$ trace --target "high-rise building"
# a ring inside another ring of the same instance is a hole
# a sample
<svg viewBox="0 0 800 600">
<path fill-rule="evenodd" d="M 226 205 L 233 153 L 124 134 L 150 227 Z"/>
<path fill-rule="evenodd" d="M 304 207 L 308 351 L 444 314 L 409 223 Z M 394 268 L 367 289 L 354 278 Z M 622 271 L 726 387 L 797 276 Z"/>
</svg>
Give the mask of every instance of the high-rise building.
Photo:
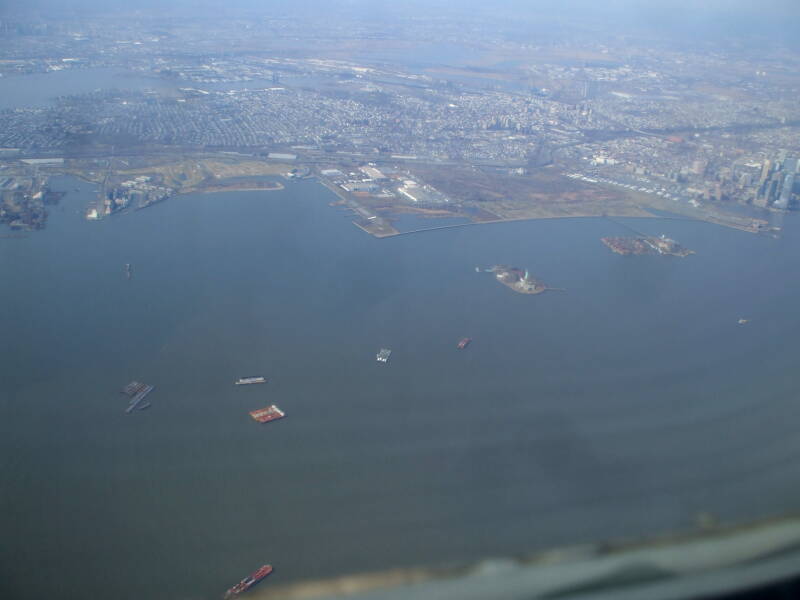
<svg viewBox="0 0 800 600">
<path fill-rule="evenodd" d="M 772 166 L 771 161 L 768 159 L 764 161 L 761 172 L 759 183 L 760 186 L 764 184 L 769 176 Z"/>
<path fill-rule="evenodd" d="M 792 158 L 787 157 L 783 163 L 783 169 L 785 173 L 782 186 L 779 195 L 775 202 L 774 207 L 781 209 L 787 209 L 791 200 L 795 181 L 797 165 L 797 160 Z"/>
</svg>

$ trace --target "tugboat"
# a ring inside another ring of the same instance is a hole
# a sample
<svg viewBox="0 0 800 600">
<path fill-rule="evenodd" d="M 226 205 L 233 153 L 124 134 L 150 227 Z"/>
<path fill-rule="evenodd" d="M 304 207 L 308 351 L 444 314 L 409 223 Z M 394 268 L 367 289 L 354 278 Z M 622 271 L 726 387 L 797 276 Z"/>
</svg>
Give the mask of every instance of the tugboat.
<svg viewBox="0 0 800 600">
<path fill-rule="evenodd" d="M 272 565 L 265 565 L 246 577 L 241 581 L 227 590 L 223 597 L 224 600 L 229 600 L 248 590 L 271 573 L 272 573 L 273 569 Z"/>
</svg>

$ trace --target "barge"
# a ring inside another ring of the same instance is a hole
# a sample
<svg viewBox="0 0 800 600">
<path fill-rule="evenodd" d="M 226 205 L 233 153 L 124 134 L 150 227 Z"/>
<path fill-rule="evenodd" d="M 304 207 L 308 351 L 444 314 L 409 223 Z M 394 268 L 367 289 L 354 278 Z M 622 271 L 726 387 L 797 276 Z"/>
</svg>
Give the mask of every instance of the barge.
<svg viewBox="0 0 800 600">
<path fill-rule="evenodd" d="M 235 385 L 241 385 L 258 384 L 267 383 L 267 378 L 260 376 L 251 376 L 247 377 L 243 377 L 238 379 L 235 383 Z"/>
<path fill-rule="evenodd" d="M 270 565 L 264 565 L 246 577 L 241 581 L 227 590 L 223 597 L 224 600 L 229 600 L 236 597 L 242 593 L 248 590 L 270 574 L 271 574 L 274 568 Z"/>
<path fill-rule="evenodd" d="M 137 408 L 144 399 L 154 388 L 154 386 L 136 381 L 132 381 L 122 389 L 122 393 L 126 395 L 130 398 L 129 404 L 125 411 L 126 413 L 130 413 Z M 145 406 L 139 408 L 147 408 L 148 404 Z"/>
<path fill-rule="evenodd" d="M 270 406 L 252 411 L 249 412 L 250 416 L 256 421 L 260 423 L 265 423 L 283 418 L 285 417 L 285 413 L 275 405 L 270 405 Z"/>
</svg>

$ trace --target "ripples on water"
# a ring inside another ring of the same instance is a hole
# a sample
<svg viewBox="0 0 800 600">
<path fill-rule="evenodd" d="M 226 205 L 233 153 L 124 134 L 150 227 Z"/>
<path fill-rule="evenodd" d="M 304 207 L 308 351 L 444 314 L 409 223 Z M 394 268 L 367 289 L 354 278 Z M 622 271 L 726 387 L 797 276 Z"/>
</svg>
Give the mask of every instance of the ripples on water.
<svg viewBox="0 0 800 600">
<path fill-rule="evenodd" d="M 8 341 L 0 350 L 0 369 L 5 383 L 0 434 L 6 492 L 0 500 L 6 550 L 0 551 L 3 577 L 19 597 L 78 596 L 89 586 L 116 598 L 214 596 L 263 562 L 273 562 L 280 582 L 392 567 L 503 556 L 557 545 L 691 527 L 698 512 L 709 511 L 731 521 L 797 507 L 796 364 L 800 337 L 797 221 L 792 214 L 779 241 L 699 223 L 635 219 L 637 230 L 667 234 L 698 253 L 686 259 L 616 256 L 601 246 L 600 236 L 625 234 L 618 226 L 600 219 L 551 220 L 458 228 L 377 241 L 362 233 L 328 205 L 331 194 L 312 182 L 296 182 L 283 191 L 182 196 L 153 207 L 91 224 L 80 219 L 90 187 L 67 179 L 68 193 L 46 230 L 23 240 L 0 240 L 1 330 Z M 567 294 L 516 295 L 474 266 L 517 264 Z M 155 384 L 149 411 L 126 416 L 119 389 L 132 378 Z M 246 411 L 275 402 L 288 418 L 263 427 L 251 422 Z M 235 378 L 258 373 L 271 378 L 264 386 L 233 386 Z M 380 346 L 394 349 L 389 365 L 378 365 L 373 357 Z M 465 352 L 454 347 L 464 335 L 475 339 Z M 134 266 L 132 281 L 123 274 L 125 262 Z"/>
</svg>

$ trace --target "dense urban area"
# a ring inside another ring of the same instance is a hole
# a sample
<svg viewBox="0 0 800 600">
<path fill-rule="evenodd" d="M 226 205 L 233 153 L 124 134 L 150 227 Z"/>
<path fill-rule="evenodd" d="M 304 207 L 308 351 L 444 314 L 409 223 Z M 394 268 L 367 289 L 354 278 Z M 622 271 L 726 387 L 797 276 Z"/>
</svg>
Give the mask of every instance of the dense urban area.
<svg viewBox="0 0 800 600">
<path fill-rule="evenodd" d="M 87 218 L 98 218 L 129 207 L 143 207 L 180 192 L 195 191 L 220 179 L 207 165 L 193 176 L 185 172 L 187 158 L 264 164 L 264 169 L 226 170 L 227 176 L 309 173 L 320 177 L 355 213 L 359 224 L 375 235 L 390 235 L 392 214 L 415 211 L 432 216 L 461 216 L 474 221 L 610 214 L 629 217 L 665 211 L 754 231 L 767 229 L 768 214 L 793 208 L 799 196 L 800 68 L 797 54 L 767 40 L 758 53 L 746 52 L 732 40 L 686 40 L 682 43 L 591 28 L 526 31 L 512 20 L 477 18 L 467 23 L 399 16 L 396 22 L 344 15 L 340 22 L 287 15 L 244 21 L 232 19 L 182 21 L 133 15 L 128 19 L 5 18 L 0 24 L 0 73 L 5 81 L 33 74 L 86 71 L 125 73 L 137 84 L 58 97 L 52 102 L 0 111 L 1 220 L 20 230 L 42 226 L 44 207 L 38 179 L 57 172 L 74 173 L 102 185 L 98 205 L 87 208 Z"/>
</svg>

